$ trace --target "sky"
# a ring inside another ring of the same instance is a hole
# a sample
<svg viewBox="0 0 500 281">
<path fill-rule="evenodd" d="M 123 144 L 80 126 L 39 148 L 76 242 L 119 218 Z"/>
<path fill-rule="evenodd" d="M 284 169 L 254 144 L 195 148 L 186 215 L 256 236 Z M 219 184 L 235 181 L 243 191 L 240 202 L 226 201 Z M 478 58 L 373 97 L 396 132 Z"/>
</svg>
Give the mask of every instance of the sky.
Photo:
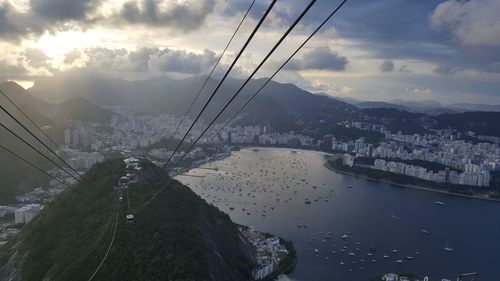
<svg viewBox="0 0 500 281">
<path fill-rule="evenodd" d="M 349 0 L 346 4 L 297 55 L 275 79 L 280 82 L 293 83 L 306 90 L 344 98 L 375 101 L 408 100 L 434 100 L 446 103 L 473 103 L 500 104 L 500 19 L 497 15 L 500 10 L 500 0 L 424 0 Z M 28 88 L 37 80 L 48 77 L 83 76 L 88 77 L 139 80 L 162 76 L 185 78 L 195 75 L 206 75 L 217 60 L 252 1 L 248 0 L 0 0 L 0 81 L 13 80 Z M 272 11 L 230 74 L 239 79 L 250 73 L 307 5 L 310 0 L 278 0 Z M 269 77 L 341 1 L 335 0 L 318 0 L 312 8 L 258 73 L 257 77 Z M 243 24 L 215 72 L 217 77 L 223 74 L 270 3 L 270 0 L 256 0 Z"/>
</svg>

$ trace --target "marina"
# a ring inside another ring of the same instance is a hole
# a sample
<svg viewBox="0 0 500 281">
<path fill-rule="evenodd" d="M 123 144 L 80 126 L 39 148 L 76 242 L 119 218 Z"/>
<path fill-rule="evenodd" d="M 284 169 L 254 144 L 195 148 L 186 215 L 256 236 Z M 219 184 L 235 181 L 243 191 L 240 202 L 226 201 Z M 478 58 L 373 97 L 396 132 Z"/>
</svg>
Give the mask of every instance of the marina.
<svg viewBox="0 0 500 281">
<path fill-rule="evenodd" d="M 263 231 L 273 233 L 294 242 L 298 257 L 297 265 L 289 277 L 295 280 L 332 280 L 328 277 L 349 280 L 368 280 L 372 277 L 385 272 L 412 272 L 444 278 L 454 276 L 461 270 L 480 271 L 483 276 L 500 276 L 500 270 L 492 264 L 500 257 L 499 253 L 488 251 L 500 235 L 500 226 L 493 223 L 496 213 L 500 212 L 500 205 L 493 203 L 410 189 L 405 189 L 336 173 L 324 168 L 325 155 L 299 150 L 295 154 L 286 149 L 260 148 L 256 149 L 241 149 L 224 160 L 210 163 L 204 166 L 213 169 L 192 169 L 189 173 L 206 177 L 178 177 L 204 199 L 230 215 L 235 222 L 255 226 Z M 488 233 L 479 233 L 474 230 L 488 227 Z M 470 238 L 481 242 L 470 243 Z M 411 238 L 412 244 L 407 243 Z"/>
</svg>

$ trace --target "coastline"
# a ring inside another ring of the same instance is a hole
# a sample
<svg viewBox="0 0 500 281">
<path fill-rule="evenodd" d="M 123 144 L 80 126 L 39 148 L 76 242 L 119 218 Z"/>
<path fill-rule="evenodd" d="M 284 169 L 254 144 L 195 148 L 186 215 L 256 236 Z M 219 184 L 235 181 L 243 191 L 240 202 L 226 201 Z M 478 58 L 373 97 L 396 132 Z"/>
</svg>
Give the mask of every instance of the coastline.
<svg viewBox="0 0 500 281">
<path fill-rule="evenodd" d="M 431 192 L 439 193 L 444 194 L 466 198 L 473 199 L 482 200 L 499 203 L 500 199 L 491 198 L 478 195 L 471 195 L 456 193 L 444 190 L 416 185 L 396 183 L 389 180 L 383 179 L 375 179 L 365 175 L 346 171 L 338 170 L 331 166 L 329 162 L 325 160 L 324 167 L 333 172 L 365 179 L 365 180 L 378 182 L 392 185 L 404 188 L 409 188 Z M 298 151 L 313 153 L 317 153 L 322 155 L 326 157 L 331 157 L 335 154 L 314 150 L 309 150 L 302 148 L 279 147 L 267 146 L 244 146 L 240 149 L 260 149 L 271 150 L 275 149 L 279 150 Z M 182 176 L 189 172 L 191 169 L 195 169 L 214 162 L 225 159 L 233 155 L 232 151 L 222 157 L 213 157 L 205 162 L 189 168 L 176 175 L 177 176 Z"/>
<path fill-rule="evenodd" d="M 361 174 L 357 174 L 352 172 L 344 171 L 339 170 L 332 167 L 328 161 L 325 161 L 324 167 L 333 172 L 351 176 L 362 178 L 369 181 L 374 181 L 384 183 L 401 187 L 405 188 L 409 188 L 426 191 L 456 196 L 473 199 L 483 200 L 500 203 L 500 199 L 498 199 L 476 195 L 469 195 L 457 193 L 450 192 L 445 190 L 441 190 L 433 188 L 414 185 L 406 184 L 402 184 L 383 179 L 375 179 L 365 175 Z"/>
</svg>

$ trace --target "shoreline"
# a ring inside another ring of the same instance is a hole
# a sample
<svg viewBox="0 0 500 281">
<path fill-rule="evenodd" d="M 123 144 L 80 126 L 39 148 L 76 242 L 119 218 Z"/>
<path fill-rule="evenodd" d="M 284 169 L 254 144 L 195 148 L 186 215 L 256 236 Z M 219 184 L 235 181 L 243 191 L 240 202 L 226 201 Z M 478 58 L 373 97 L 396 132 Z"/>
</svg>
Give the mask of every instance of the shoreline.
<svg viewBox="0 0 500 281">
<path fill-rule="evenodd" d="M 389 180 L 383 179 L 375 179 L 368 176 L 362 174 L 358 174 L 351 172 L 338 170 L 334 168 L 330 165 L 328 161 L 325 161 L 324 166 L 327 169 L 333 172 L 365 179 L 366 180 L 374 182 L 384 183 L 404 188 L 408 188 L 425 191 L 438 193 L 472 199 L 483 200 L 493 202 L 500 203 L 500 199 L 491 198 L 477 195 L 470 195 L 455 193 L 448 191 L 434 188 L 415 185 L 408 184 L 404 184 L 393 182 Z M 241 149 L 262 149 L 271 150 L 275 149 L 278 150 L 299 151 L 311 153 L 317 153 L 326 157 L 331 157 L 335 154 L 319 151 L 313 150 L 309 150 L 302 148 L 279 147 L 265 146 L 253 146 L 240 146 Z M 210 164 L 219 160 L 223 160 L 231 156 L 233 151 L 228 152 L 230 153 L 220 158 L 215 157 L 204 163 L 198 165 L 180 173 L 175 176 L 182 176 L 189 172 L 191 169 L 195 169 L 203 166 L 207 164 Z"/>
<path fill-rule="evenodd" d="M 368 176 L 362 174 L 358 174 L 351 172 L 338 170 L 331 166 L 327 160 L 324 165 L 324 167 L 333 172 L 356 177 L 362 178 L 369 181 L 373 181 L 393 185 L 404 188 L 409 188 L 419 190 L 444 194 L 455 196 L 472 199 L 483 200 L 499 203 L 500 199 L 486 197 L 475 195 L 469 195 L 457 193 L 449 192 L 451 191 L 441 190 L 434 188 L 420 186 L 408 184 L 402 184 L 393 182 L 389 180 L 381 179 L 375 179 Z"/>
</svg>

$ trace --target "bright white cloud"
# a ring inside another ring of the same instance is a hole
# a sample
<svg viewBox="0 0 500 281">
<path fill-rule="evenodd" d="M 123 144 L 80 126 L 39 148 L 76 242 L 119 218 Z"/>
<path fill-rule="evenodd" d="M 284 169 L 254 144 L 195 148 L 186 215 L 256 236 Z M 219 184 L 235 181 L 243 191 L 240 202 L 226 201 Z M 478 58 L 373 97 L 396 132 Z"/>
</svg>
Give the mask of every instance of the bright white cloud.
<svg viewBox="0 0 500 281">
<path fill-rule="evenodd" d="M 326 93 L 332 95 L 342 95 L 349 94 L 355 91 L 355 89 L 347 86 L 339 86 L 333 83 L 320 80 L 314 80 L 311 85 L 311 90 L 315 92 L 321 92 Z"/>
<path fill-rule="evenodd" d="M 430 18 L 431 26 L 435 28 L 447 28 L 462 44 L 472 46 L 479 46 L 496 47 L 500 46 L 500 19 L 499 15 L 500 9 L 500 1 L 496 0 L 474 0 L 466 1 L 448 0 L 438 5 L 435 9 Z"/>
<path fill-rule="evenodd" d="M 434 92 L 430 89 L 420 89 L 416 88 L 414 89 L 406 88 L 405 90 L 408 92 L 412 93 L 418 96 L 431 96 L 433 93 Z"/>
</svg>

